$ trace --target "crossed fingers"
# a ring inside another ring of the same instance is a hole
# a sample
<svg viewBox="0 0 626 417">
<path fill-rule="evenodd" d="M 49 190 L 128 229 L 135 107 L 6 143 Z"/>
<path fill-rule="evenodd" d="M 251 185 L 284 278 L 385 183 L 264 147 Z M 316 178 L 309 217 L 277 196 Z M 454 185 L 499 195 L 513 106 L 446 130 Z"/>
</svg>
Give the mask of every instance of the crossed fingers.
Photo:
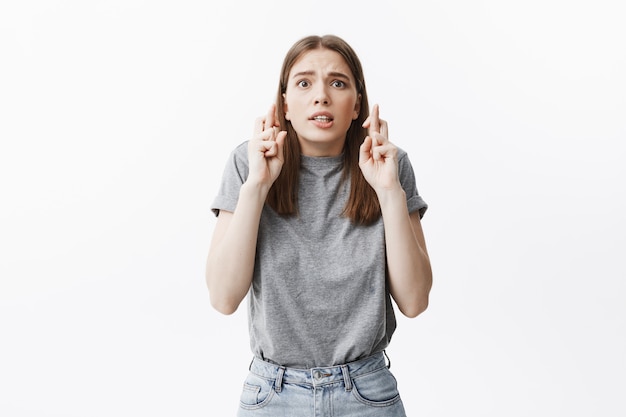
<svg viewBox="0 0 626 417">
<path fill-rule="evenodd" d="M 363 124 L 363 127 L 368 128 L 368 134 L 372 139 L 374 146 L 381 145 L 388 142 L 388 125 L 386 121 L 379 118 L 379 108 L 378 104 L 373 106 L 372 112 Z"/>
<path fill-rule="evenodd" d="M 279 131 L 279 126 L 280 126 L 276 117 L 276 108 L 275 104 L 272 104 L 269 109 L 267 115 L 260 117 L 255 120 L 254 134 L 255 138 L 265 141 L 270 140 L 275 140 L 277 135 Z"/>
</svg>

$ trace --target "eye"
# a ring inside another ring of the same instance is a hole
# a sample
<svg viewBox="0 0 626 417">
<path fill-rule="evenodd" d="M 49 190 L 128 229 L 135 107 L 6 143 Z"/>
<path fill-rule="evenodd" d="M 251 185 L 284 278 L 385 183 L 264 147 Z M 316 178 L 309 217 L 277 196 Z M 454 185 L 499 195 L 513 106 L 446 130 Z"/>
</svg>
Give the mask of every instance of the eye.
<svg viewBox="0 0 626 417">
<path fill-rule="evenodd" d="M 297 87 L 298 86 L 302 88 L 306 88 L 309 87 L 310 84 L 309 83 L 307 80 L 301 80 L 297 83 Z"/>
<path fill-rule="evenodd" d="M 343 81 L 339 80 L 335 80 L 330 84 L 334 87 L 339 88 L 344 88 L 346 85 L 347 84 Z"/>
</svg>

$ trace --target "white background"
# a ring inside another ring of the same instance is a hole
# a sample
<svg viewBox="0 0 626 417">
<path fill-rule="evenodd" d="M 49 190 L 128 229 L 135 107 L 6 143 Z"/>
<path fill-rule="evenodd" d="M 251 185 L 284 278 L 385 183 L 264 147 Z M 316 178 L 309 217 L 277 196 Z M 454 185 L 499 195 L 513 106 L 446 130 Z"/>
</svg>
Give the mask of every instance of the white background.
<svg viewBox="0 0 626 417">
<path fill-rule="evenodd" d="M 105 0 L 11 1 L 0 5 L 0 415 L 10 417 L 233 416 L 249 360 L 245 306 L 229 317 L 211 310 L 202 271 L 215 218 L 208 211 L 229 151 L 251 135 L 254 117 L 264 114 L 274 98 L 282 57 L 293 42 L 305 35 L 335 33 L 348 41 L 362 58 L 371 103 L 379 103 L 393 142 L 410 153 L 421 194 L 431 206 L 423 222 L 436 279 L 429 310 L 415 320 L 401 319 L 389 352 L 409 416 L 622 416 L 626 414 L 625 197 L 626 81 L 626 15 L 619 0 L 431 1 L 282 1 L 244 2 Z"/>
</svg>

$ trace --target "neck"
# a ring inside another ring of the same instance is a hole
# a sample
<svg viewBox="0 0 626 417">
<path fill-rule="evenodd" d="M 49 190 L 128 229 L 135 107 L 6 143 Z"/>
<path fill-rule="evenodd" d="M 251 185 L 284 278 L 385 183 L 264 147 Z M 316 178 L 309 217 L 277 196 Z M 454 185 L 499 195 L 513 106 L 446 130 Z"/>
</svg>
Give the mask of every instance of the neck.
<svg viewBox="0 0 626 417">
<path fill-rule="evenodd" d="M 324 143 L 314 142 L 303 140 L 299 138 L 300 150 L 302 155 L 306 156 L 315 157 L 333 157 L 341 155 L 343 151 L 345 140 L 345 138 L 340 141 Z"/>
</svg>

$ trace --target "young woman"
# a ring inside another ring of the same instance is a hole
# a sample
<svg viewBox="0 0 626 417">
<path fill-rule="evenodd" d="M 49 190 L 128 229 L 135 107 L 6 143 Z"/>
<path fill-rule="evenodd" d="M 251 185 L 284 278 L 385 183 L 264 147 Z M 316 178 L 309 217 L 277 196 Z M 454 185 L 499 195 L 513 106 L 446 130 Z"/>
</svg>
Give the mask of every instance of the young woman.
<svg viewBox="0 0 626 417">
<path fill-rule="evenodd" d="M 432 281 L 431 269 L 420 221 L 427 207 L 418 193 L 409 157 L 388 140 L 387 123 L 379 118 L 379 106 L 369 107 L 361 63 L 352 48 L 342 39 L 331 35 L 306 37 L 295 43 L 285 56 L 275 105 L 271 106 L 266 116 L 256 119 L 253 138 L 235 148 L 228 162 L 220 189 L 211 209 L 218 215 L 207 262 L 206 275 L 212 305 L 223 314 L 232 314 L 248 294 L 250 342 L 254 357 L 241 396 L 239 416 L 361 416 L 405 416 L 395 381 L 383 355 L 396 326 L 391 296 L 404 316 L 415 317 L 426 309 Z"/>
</svg>

